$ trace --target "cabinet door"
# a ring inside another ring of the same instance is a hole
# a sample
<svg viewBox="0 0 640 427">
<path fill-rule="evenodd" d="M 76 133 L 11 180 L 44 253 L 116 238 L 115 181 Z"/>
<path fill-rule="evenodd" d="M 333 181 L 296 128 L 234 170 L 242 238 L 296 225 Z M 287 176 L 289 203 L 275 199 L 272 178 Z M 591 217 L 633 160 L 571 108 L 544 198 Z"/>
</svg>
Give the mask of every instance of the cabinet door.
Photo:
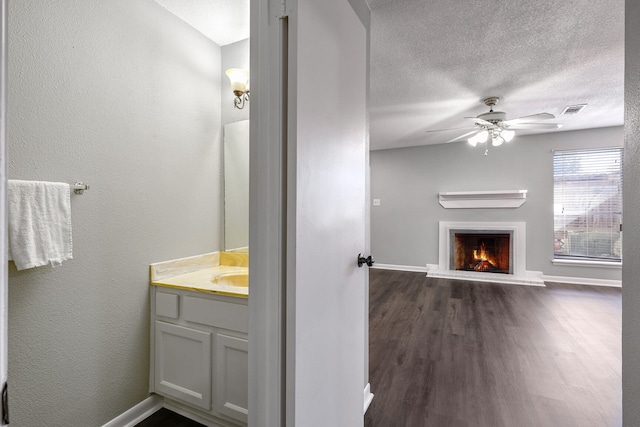
<svg viewBox="0 0 640 427">
<path fill-rule="evenodd" d="M 215 339 L 216 364 L 214 409 L 220 413 L 246 423 L 248 416 L 248 343 L 246 339 L 228 335 L 219 332 Z"/>
<path fill-rule="evenodd" d="M 180 400 L 206 410 L 211 410 L 211 368 L 212 364 L 211 343 L 212 333 L 156 321 L 155 326 L 155 391 L 159 394 Z"/>
</svg>

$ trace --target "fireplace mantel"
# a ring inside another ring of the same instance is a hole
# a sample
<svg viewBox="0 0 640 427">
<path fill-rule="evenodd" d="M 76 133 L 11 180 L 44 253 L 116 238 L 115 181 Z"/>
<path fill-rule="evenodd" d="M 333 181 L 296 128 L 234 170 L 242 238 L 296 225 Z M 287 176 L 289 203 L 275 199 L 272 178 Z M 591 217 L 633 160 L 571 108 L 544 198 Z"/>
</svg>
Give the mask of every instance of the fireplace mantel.
<svg viewBox="0 0 640 427">
<path fill-rule="evenodd" d="M 502 190 L 498 191 L 473 191 L 451 192 L 439 192 L 439 204 L 448 209 L 473 208 L 517 208 L 524 204 L 526 200 L 527 190 Z"/>
</svg>

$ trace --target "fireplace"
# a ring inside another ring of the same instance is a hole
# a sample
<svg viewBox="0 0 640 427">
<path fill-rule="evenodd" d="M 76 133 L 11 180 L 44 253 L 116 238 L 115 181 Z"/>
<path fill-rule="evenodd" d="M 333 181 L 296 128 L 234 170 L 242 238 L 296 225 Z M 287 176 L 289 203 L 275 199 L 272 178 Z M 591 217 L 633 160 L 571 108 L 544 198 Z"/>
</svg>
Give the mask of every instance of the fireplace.
<svg viewBox="0 0 640 427">
<path fill-rule="evenodd" d="M 542 272 L 526 270 L 526 224 L 522 222 L 507 222 L 439 221 L 438 248 L 438 264 L 427 264 L 427 276 L 431 277 L 492 282 L 544 286 L 542 278 Z"/>
<path fill-rule="evenodd" d="M 513 274 L 512 261 L 512 231 L 507 230 L 502 232 L 498 231 L 472 230 L 450 230 L 450 236 L 451 240 L 450 247 L 451 253 L 450 264 L 451 270 L 471 271 L 504 274 Z"/>
</svg>

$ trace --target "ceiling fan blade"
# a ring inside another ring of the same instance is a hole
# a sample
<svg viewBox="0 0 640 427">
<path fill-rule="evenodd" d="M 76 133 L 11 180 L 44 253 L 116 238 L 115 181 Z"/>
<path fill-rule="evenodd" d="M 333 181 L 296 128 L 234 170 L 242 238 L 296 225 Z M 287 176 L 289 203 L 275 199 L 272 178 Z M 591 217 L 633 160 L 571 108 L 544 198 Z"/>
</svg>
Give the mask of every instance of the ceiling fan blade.
<svg viewBox="0 0 640 427">
<path fill-rule="evenodd" d="M 502 123 L 508 124 L 506 125 L 527 123 L 536 122 L 542 120 L 547 120 L 556 118 L 553 114 L 545 113 L 533 114 L 535 115 L 526 116 L 510 120 L 505 121 Z"/>
<path fill-rule="evenodd" d="M 476 124 L 488 127 L 489 128 L 493 128 L 497 127 L 497 126 L 490 122 L 486 120 L 476 117 L 464 117 L 465 119 L 469 119 L 474 120 Z"/>
<path fill-rule="evenodd" d="M 428 130 L 426 131 L 427 133 L 434 132 L 450 131 L 457 130 L 462 130 L 475 129 L 475 126 L 468 126 L 470 127 L 452 128 L 446 129 Z"/>
<path fill-rule="evenodd" d="M 448 141 L 445 141 L 448 143 L 453 142 L 470 137 L 471 136 L 478 133 L 482 129 L 476 129 L 472 131 L 459 136 Z"/>
<path fill-rule="evenodd" d="M 528 129 L 557 129 L 562 127 L 562 124 L 558 123 L 524 123 L 520 124 L 510 124 L 504 128 L 508 129 L 513 130 L 523 129 L 521 130 Z"/>
</svg>

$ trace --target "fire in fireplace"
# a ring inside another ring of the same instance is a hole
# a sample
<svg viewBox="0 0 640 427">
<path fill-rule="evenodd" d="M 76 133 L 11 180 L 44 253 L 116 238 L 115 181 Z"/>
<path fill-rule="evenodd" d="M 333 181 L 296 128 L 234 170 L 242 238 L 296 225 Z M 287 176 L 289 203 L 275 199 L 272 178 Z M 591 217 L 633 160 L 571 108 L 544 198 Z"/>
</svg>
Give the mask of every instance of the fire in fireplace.
<svg viewBox="0 0 640 427">
<path fill-rule="evenodd" d="M 511 232 L 460 232 L 452 231 L 453 242 L 452 249 L 452 266 L 454 270 L 474 271 L 492 273 L 512 274 L 511 257 Z"/>
</svg>

